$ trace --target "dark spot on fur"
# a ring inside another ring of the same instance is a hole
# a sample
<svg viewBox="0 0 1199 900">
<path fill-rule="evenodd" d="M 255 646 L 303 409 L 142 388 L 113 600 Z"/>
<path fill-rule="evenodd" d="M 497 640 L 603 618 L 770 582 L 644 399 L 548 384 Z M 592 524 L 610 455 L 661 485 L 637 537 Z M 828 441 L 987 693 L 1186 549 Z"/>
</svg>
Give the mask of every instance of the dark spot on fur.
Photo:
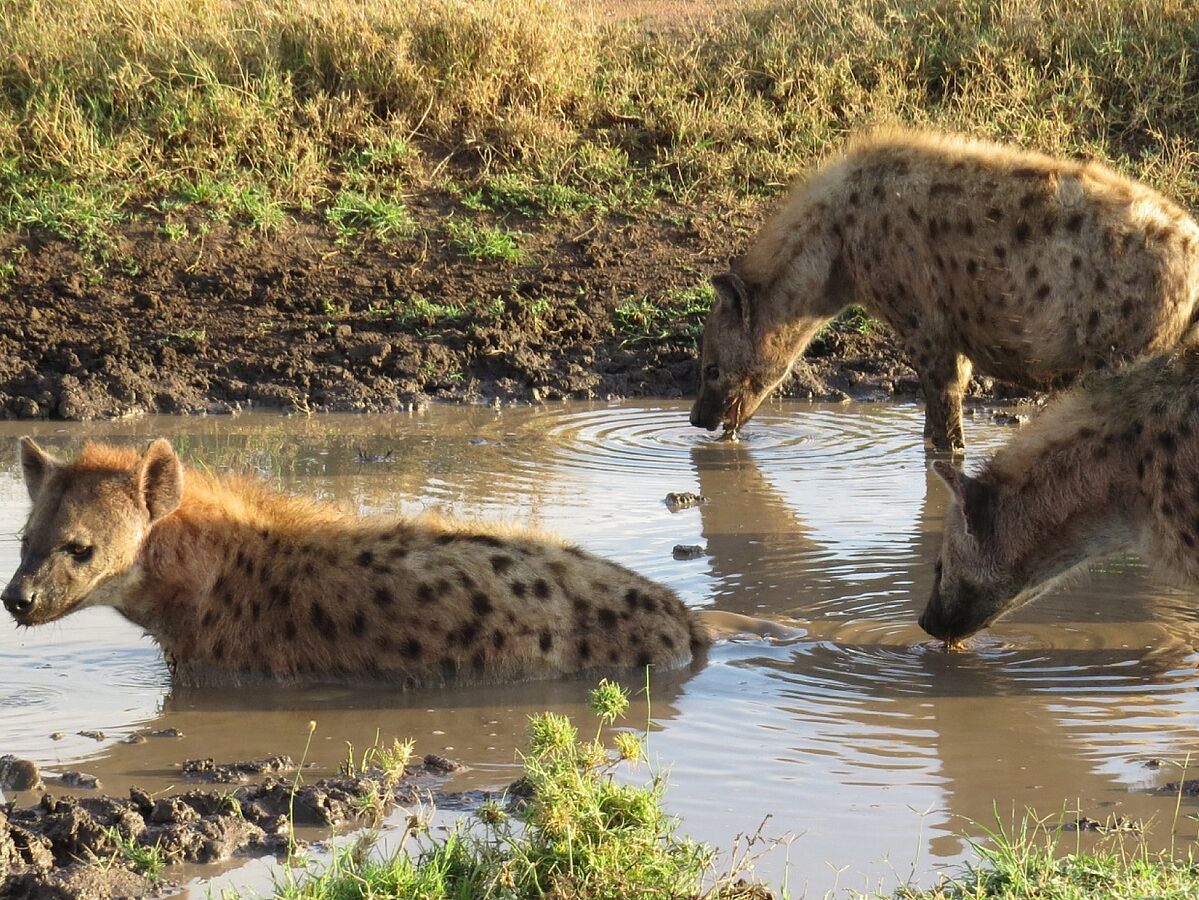
<svg viewBox="0 0 1199 900">
<path fill-rule="evenodd" d="M 294 641 L 297 636 L 297 628 L 295 622 L 289 618 L 284 624 L 284 636 L 289 641 Z"/>
<path fill-rule="evenodd" d="M 1013 229 L 1013 237 L 1017 242 L 1022 243 L 1027 241 L 1031 232 L 1030 226 L 1026 222 L 1020 221 Z"/>
<path fill-rule="evenodd" d="M 1045 300 L 1051 292 L 1051 288 L 1049 284 L 1043 283 L 1038 288 L 1036 292 L 1036 296 L 1038 300 Z"/>
<path fill-rule="evenodd" d="M 609 608 L 601 608 L 598 613 L 598 618 L 599 622 L 603 627 L 610 628 L 615 626 L 617 621 L 617 615 L 615 611 Z"/>
<path fill-rule="evenodd" d="M 581 639 L 578 643 L 577 647 L 579 659 L 584 661 L 589 660 L 591 656 L 591 649 L 589 641 L 586 639 Z"/>
<path fill-rule="evenodd" d="M 629 588 L 624 595 L 624 601 L 630 609 L 635 609 L 638 605 L 640 598 L 640 591 L 636 588 Z"/>
<path fill-rule="evenodd" d="M 368 567 L 372 565 L 374 559 L 373 554 L 370 550 L 364 550 L 357 556 L 357 563 L 361 566 Z"/>
<path fill-rule="evenodd" d="M 223 639 L 218 638 L 213 645 L 212 655 L 215 660 L 222 660 L 225 655 L 225 644 Z"/>
<path fill-rule="evenodd" d="M 209 609 L 204 614 L 201 619 L 201 625 L 204 627 L 211 627 L 215 619 L 215 614 L 213 610 Z"/>
<path fill-rule="evenodd" d="M 1006 247 L 999 245 L 994 245 L 993 252 L 997 259 L 1001 260 L 1005 259 L 1007 252 Z"/>
<path fill-rule="evenodd" d="M 644 668 L 652 664 L 652 656 L 648 651 L 644 651 L 639 652 L 636 658 L 636 666 L 640 668 Z"/>
<path fill-rule="evenodd" d="M 1067 217 L 1065 224 L 1066 229 L 1072 233 L 1076 233 L 1080 231 L 1083 221 L 1083 217 L 1082 213 L 1076 212 Z"/>
<path fill-rule="evenodd" d="M 544 653 L 549 651 L 552 647 L 553 641 L 551 633 L 547 630 L 543 630 L 540 634 L 539 639 L 539 644 L 540 650 Z"/>
<path fill-rule="evenodd" d="M 357 610 L 351 624 L 351 630 L 354 635 L 361 636 L 365 633 L 366 627 L 366 617 L 362 610 Z"/>
<path fill-rule="evenodd" d="M 408 659 L 415 659 L 421 655 L 422 645 L 418 639 L 410 637 L 403 642 L 400 649 L 401 654 Z"/>
<path fill-rule="evenodd" d="M 1087 324 L 1088 330 L 1095 330 L 1098 326 L 1100 320 L 1100 316 L 1098 310 L 1092 310 L 1088 317 Z"/>
<path fill-rule="evenodd" d="M 1072 269 L 1077 270 L 1081 267 L 1081 259 L 1078 255 L 1074 255 L 1071 260 L 1070 264 Z"/>
<path fill-rule="evenodd" d="M 1094 282 L 1094 287 L 1096 291 L 1102 292 L 1107 289 L 1107 285 L 1106 280 L 1102 274 L 1096 274 Z"/>
<path fill-rule="evenodd" d="M 543 600 L 548 598 L 550 594 L 550 590 L 548 582 L 544 579 L 540 578 L 533 583 L 533 590 L 536 597 Z"/>
<path fill-rule="evenodd" d="M 474 653 L 472 657 L 472 667 L 476 673 L 481 673 L 484 671 L 486 663 L 486 657 L 484 652 L 480 650 Z"/>
<path fill-rule="evenodd" d="M 505 555 L 498 554 L 490 557 L 490 562 L 494 572 L 498 575 L 502 575 L 511 568 L 514 563 L 512 558 Z"/>
<path fill-rule="evenodd" d="M 443 546 L 448 545 L 456 539 L 456 535 L 450 534 L 440 534 L 434 540 L 435 544 Z"/>
<path fill-rule="evenodd" d="M 499 539 L 489 535 L 472 535 L 467 538 L 470 542 L 494 548 L 501 548 L 505 544 Z"/>
<path fill-rule="evenodd" d="M 394 604 L 394 597 L 391 591 L 387 587 L 377 586 L 373 593 L 373 601 L 376 606 L 381 607 L 386 607 Z M 429 592 L 429 586 L 423 583 L 418 589 L 417 595 L 419 599 L 426 600 L 422 592 Z"/>
<path fill-rule="evenodd" d="M 525 583 L 521 581 L 515 581 L 511 583 L 510 588 L 514 596 L 523 599 L 526 595 L 527 591 L 527 587 Z"/>
<path fill-rule="evenodd" d="M 506 635 L 501 629 L 497 629 L 493 632 L 492 639 L 493 647 L 498 650 L 504 647 L 507 639 Z"/>
<path fill-rule="evenodd" d="M 475 591 L 472 595 L 471 599 L 473 611 L 479 616 L 485 616 L 493 612 L 494 608 L 490 599 L 487 595 L 479 591 Z"/>
<path fill-rule="evenodd" d="M 1134 308 L 1131 300 L 1126 300 L 1122 303 L 1120 311 L 1122 318 L 1127 319 L 1131 317 Z"/>
<path fill-rule="evenodd" d="M 310 610 L 310 619 L 313 626 L 326 640 L 332 640 L 336 639 L 338 631 L 336 624 L 327 614 L 322 605 L 318 602 L 314 602 Z"/>
<path fill-rule="evenodd" d="M 669 649 L 674 649 L 675 643 L 673 639 L 667 634 L 663 633 L 660 635 L 660 639 L 663 645 Z"/>
</svg>

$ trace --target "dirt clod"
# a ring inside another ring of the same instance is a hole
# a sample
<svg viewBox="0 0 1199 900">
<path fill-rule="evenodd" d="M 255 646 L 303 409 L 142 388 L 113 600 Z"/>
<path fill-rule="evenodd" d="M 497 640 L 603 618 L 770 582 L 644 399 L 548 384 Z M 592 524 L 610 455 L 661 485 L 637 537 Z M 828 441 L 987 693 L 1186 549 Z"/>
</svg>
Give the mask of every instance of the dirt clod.
<svg viewBox="0 0 1199 900">
<path fill-rule="evenodd" d="M 674 545 L 672 553 L 675 560 L 685 561 L 699 558 L 704 555 L 704 548 L 699 545 L 680 545 Z"/>
<path fill-rule="evenodd" d="M 19 791 L 33 790 L 42 787 L 42 782 L 39 770 L 36 764 L 28 760 L 24 760 L 12 755 L 0 756 L 0 790 Z"/>
</svg>

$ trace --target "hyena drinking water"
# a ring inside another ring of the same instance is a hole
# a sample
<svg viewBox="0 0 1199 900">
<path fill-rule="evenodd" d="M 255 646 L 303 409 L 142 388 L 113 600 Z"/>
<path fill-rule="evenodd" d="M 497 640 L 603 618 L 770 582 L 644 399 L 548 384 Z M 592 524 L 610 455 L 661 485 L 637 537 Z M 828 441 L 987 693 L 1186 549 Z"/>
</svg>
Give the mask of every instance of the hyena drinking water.
<svg viewBox="0 0 1199 900">
<path fill-rule="evenodd" d="M 977 476 L 965 476 L 943 460 L 933 466 L 953 491 L 932 593 L 919 624 L 933 636 L 950 642 L 970 635 L 1050 589 L 1054 583 L 1092 559 L 1118 551 L 1134 550 L 1158 573 L 1192 586 L 1199 585 L 1199 348 L 1189 348 L 1137 362 L 1123 370 L 1089 375 L 1074 389 L 1053 402 L 989 461 Z"/>
<path fill-rule="evenodd" d="M 181 682 L 228 683 L 258 679 L 374 679 L 409 685 L 541 679 L 594 670 L 684 666 L 708 637 L 675 593 L 620 566 L 540 534 L 430 519 L 359 518 L 275 492 L 252 480 L 216 477 L 183 467 L 167 441 L 158 439 L 141 455 L 130 449 L 91 443 L 70 463 L 59 462 L 27 438 L 21 440 L 21 462 L 33 507 L 22 539 L 20 566 L 2 595 L 4 605 L 22 626 L 54 621 L 84 606 L 112 606 L 158 641 Z"/>
<path fill-rule="evenodd" d="M 958 137 L 889 130 L 858 140 L 842 155 L 818 168 L 794 191 L 729 272 L 712 279 L 718 295 L 703 334 L 700 393 L 690 415 L 694 426 L 737 430 L 784 379 L 819 329 L 851 303 L 859 303 L 892 327 L 918 373 L 926 401 L 925 435 L 938 450 L 962 448 L 961 398 L 973 369 L 1035 389 L 1053 387 L 1084 371 L 1102 368 L 1136 355 L 1172 348 L 1192 327 L 1199 295 L 1199 227 L 1182 209 L 1154 191 L 1099 164 L 1060 159 Z"/>
</svg>

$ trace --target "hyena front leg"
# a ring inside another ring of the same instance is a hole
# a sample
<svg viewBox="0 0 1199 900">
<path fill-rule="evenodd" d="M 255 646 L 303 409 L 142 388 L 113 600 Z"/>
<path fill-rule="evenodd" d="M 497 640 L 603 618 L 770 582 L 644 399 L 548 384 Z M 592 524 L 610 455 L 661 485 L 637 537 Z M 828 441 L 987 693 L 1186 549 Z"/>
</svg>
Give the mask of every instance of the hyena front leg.
<svg viewBox="0 0 1199 900">
<path fill-rule="evenodd" d="M 966 357 L 953 353 L 942 354 L 925 352 L 919 356 L 919 376 L 926 403 L 926 413 L 924 433 L 926 445 L 937 451 L 959 453 L 964 451 L 964 440 L 962 426 L 961 402 L 972 372 L 972 365 Z"/>
</svg>

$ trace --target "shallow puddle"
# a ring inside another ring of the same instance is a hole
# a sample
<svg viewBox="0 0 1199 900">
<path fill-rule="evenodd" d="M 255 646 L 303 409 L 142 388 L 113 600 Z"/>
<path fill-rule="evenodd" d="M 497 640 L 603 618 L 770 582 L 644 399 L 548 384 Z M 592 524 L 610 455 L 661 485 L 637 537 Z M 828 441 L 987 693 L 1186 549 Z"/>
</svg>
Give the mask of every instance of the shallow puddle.
<svg viewBox="0 0 1199 900">
<path fill-rule="evenodd" d="M 1101 821 L 1111 814 L 1152 821 L 1151 844 L 1164 847 L 1195 840 L 1197 803 L 1149 792 L 1178 775 L 1199 734 L 1199 631 L 1192 598 L 1149 580 L 1136 562 L 1118 560 L 1027 608 L 950 655 L 930 642 L 915 622 L 928 594 L 946 491 L 927 474 L 918 407 L 777 405 L 758 415 L 739 444 L 719 443 L 687 425 L 685 405 L 620 403 L 504 410 L 439 406 L 412 416 L 161 418 L 88 425 L 0 423 L 0 581 L 15 569 L 26 500 L 17 472 L 15 436 L 28 431 L 50 446 L 69 447 L 84 437 L 171 437 L 184 454 L 213 466 L 249 465 L 286 489 L 381 512 L 436 509 L 462 516 L 536 523 L 673 586 L 693 607 L 765 618 L 795 628 L 791 640 L 724 639 L 695 671 L 655 677 L 649 700 L 635 703 L 626 724 L 652 723 L 651 754 L 671 769 L 669 804 L 691 835 L 726 848 L 735 832 L 753 832 L 768 813 L 767 835 L 795 834 L 795 843 L 760 862 L 758 870 L 777 883 L 786 871 L 793 896 L 836 888 L 888 889 L 911 876 L 924 883 L 967 850 L 957 835 L 1031 809 L 1056 817 L 1065 807 Z M 177 766 L 186 757 L 211 756 L 223 761 L 280 753 L 301 756 L 310 719 L 318 723 L 309 759 L 328 772 L 344 757 L 346 740 L 362 749 L 376 737 L 413 737 L 419 751 L 446 754 L 472 766 L 449 787 L 501 787 L 514 777 L 527 716 L 548 709 L 584 717 L 588 682 L 564 682 L 412 692 L 334 688 L 229 691 L 172 690 L 156 647 L 110 610 L 90 610 L 33 631 L 0 625 L 0 751 L 32 758 L 50 770 L 79 769 L 99 776 L 106 792 L 186 786 Z M 967 423 L 972 461 L 1003 442 L 1011 429 L 980 418 Z M 709 501 L 673 514 L 662 501 L 670 491 L 694 491 Z M 127 735 L 171 728 L 184 734 L 124 744 Z M 703 556 L 683 562 L 671 556 L 675 544 L 701 545 Z"/>
</svg>

